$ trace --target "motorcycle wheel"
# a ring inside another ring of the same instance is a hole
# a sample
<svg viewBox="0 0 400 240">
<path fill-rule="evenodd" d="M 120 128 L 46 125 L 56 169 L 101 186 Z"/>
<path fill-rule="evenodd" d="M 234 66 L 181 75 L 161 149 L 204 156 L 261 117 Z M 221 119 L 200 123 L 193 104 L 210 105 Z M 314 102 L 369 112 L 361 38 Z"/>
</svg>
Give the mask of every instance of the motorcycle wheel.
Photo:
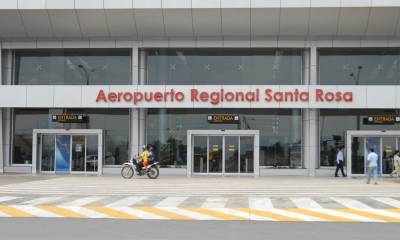
<svg viewBox="0 0 400 240">
<path fill-rule="evenodd" d="M 121 170 L 121 176 L 126 179 L 129 179 L 133 177 L 134 173 L 134 171 L 132 167 L 130 166 L 124 166 Z"/>
<path fill-rule="evenodd" d="M 153 166 L 155 167 L 151 167 L 148 171 L 147 175 L 150 179 L 154 179 L 158 178 L 159 174 L 159 170 L 157 166 Z"/>
</svg>

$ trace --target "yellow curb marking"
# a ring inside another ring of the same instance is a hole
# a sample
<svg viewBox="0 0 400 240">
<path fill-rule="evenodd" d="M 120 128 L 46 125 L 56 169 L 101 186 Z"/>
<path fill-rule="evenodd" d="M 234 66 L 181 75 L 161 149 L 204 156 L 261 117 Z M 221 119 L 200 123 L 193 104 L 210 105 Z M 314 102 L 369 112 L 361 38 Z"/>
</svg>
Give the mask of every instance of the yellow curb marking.
<svg viewBox="0 0 400 240">
<path fill-rule="evenodd" d="M 354 209 L 334 209 L 337 211 L 346 212 L 344 213 L 349 213 L 357 215 L 378 220 L 382 220 L 388 222 L 400 222 L 400 218 L 397 218 L 385 216 L 380 214 L 372 213 L 367 211 Z"/>
<path fill-rule="evenodd" d="M 78 213 L 61 207 L 50 205 L 38 205 L 36 207 L 53 213 L 64 217 L 71 218 L 89 218 L 86 216 Z"/>
<path fill-rule="evenodd" d="M 190 211 L 199 213 L 207 215 L 221 219 L 226 220 L 249 220 L 247 219 L 242 217 L 229 214 L 213 210 L 201 208 L 185 208 L 185 209 Z"/>
<path fill-rule="evenodd" d="M 262 210 L 247 208 L 236 208 L 234 209 L 240 211 L 244 212 L 248 212 L 251 215 L 256 215 L 273 219 L 279 221 L 288 221 L 292 222 L 297 221 L 302 221 L 302 220 L 294 218 L 289 217 L 282 215 L 270 212 L 267 210 Z"/>
<path fill-rule="evenodd" d="M 107 207 L 97 206 L 85 206 L 85 208 L 110 216 L 115 218 L 122 219 L 139 219 L 139 217 L 120 211 L 112 209 Z"/>
<path fill-rule="evenodd" d="M 326 220 L 340 222 L 353 222 L 356 220 L 351 220 L 353 219 L 338 216 L 330 215 L 332 214 L 322 213 L 306 209 L 298 208 L 290 208 L 286 209 L 282 209 L 291 212 L 297 213 L 310 216 L 315 217 Z"/>
<path fill-rule="evenodd" d="M 27 212 L 19 210 L 19 209 L 9 206 L 4 205 L 0 205 L 0 211 L 10 216 L 15 217 L 35 217 L 35 216 Z"/>
<path fill-rule="evenodd" d="M 150 213 L 173 220 L 196 220 L 179 214 L 177 214 L 173 212 L 157 208 L 153 207 L 135 207 L 134 209 L 140 210 L 143 211 Z"/>
</svg>

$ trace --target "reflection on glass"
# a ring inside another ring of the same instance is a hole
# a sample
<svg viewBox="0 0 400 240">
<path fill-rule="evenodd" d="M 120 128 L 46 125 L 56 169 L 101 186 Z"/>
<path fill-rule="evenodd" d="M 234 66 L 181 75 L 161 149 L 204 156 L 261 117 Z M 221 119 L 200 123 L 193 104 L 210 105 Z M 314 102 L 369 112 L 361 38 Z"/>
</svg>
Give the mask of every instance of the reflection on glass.
<svg viewBox="0 0 400 240">
<path fill-rule="evenodd" d="M 240 173 L 253 173 L 254 171 L 254 137 L 245 136 L 241 136 L 240 139 Z"/>
<path fill-rule="evenodd" d="M 207 136 L 194 136 L 193 139 L 193 171 L 196 173 L 206 173 L 207 171 Z"/>
<path fill-rule="evenodd" d="M 147 84 L 152 85 L 161 85 L 165 84 L 172 85 L 220 85 L 224 84 L 233 85 L 239 85 L 258 84 L 263 85 L 270 84 L 293 85 L 302 84 L 302 52 L 298 49 L 196 49 L 152 49 L 148 51 L 147 63 L 148 75 Z"/>
<path fill-rule="evenodd" d="M 257 109 L 249 110 L 243 109 L 232 111 L 232 109 L 198 109 L 194 110 L 190 109 L 149 109 L 148 112 L 146 125 L 147 143 L 156 146 L 161 166 L 179 166 L 186 165 L 187 133 L 188 129 L 232 130 L 236 129 L 247 130 L 251 129 L 260 131 L 260 166 L 271 166 L 290 168 L 302 168 L 301 147 L 301 110 L 297 109 Z M 226 114 L 227 112 L 234 114 L 240 115 L 240 124 L 211 124 L 207 122 L 207 115 L 212 114 Z"/>
<path fill-rule="evenodd" d="M 98 137 L 95 135 L 89 135 L 87 136 L 86 137 L 86 142 L 87 146 L 86 155 L 86 171 L 89 172 L 97 172 L 98 170 Z"/>
<path fill-rule="evenodd" d="M 364 155 L 365 153 L 364 144 L 365 138 L 363 137 L 354 137 L 353 136 L 351 145 L 352 149 L 351 150 L 352 154 L 351 158 L 352 164 L 352 173 L 355 174 L 364 174 L 365 172 L 365 159 Z"/>
<path fill-rule="evenodd" d="M 319 51 L 319 81 L 321 85 L 399 85 L 400 71 L 399 65 L 400 59 L 400 51 L 397 49 L 367 49 L 359 48 L 357 49 L 323 49 Z"/>
<path fill-rule="evenodd" d="M 382 140 L 382 173 L 385 174 L 390 174 L 394 168 L 393 161 L 394 151 L 395 153 L 396 147 L 396 138 L 394 137 L 383 137 Z"/>
<path fill-rule="evenodd" d="M 85 154 L 86 150 L 85 141 L 85 136 L 72 136 L 72 152 L 71 167 L 72 171 L 85 171 Z"/>
<path fill-rule="evenodd" d="M 209 163 L 209 172 L 212 173 L 221 173 L 222 171 L 222 157 L 223 152 L 222 151 L 223 137 L 221 136 L 209 136 L 209 159 L 208 157 Z"/>
<path fill-rule="evenodd" d="M 237 136 L 225 136 L 225 172 L 228 173 L 238 173 L 239 157 L 239 137 Z"/>
<path fill-rule="evenodd" d="M 130 53 L 130 49 L 42 49 L 40 50 L 19 50 L 15 52 L 16 60 L 16 67 L 15 75 L 16 83 L 20 85 L 126 85 L 130 84 L 131 74 Z"/>
<path fill-rule="evenodd" d="M 382 157 L 381 150 L 381 138 L 379 137 L 366 137 L 365 153 L 366 159 L 368 154 L 368 150 L 372 148 L 378 156 L 378 161 L 377 172 L 379 176 L 381 173 L 381 155 Z M 367 167 L 365 163 L 365 168 Z"/>
<path fill-rule="evenodd" d="M 54 160 L 55 154 L 55 136 L 53 135 L 43 135 L 42 137 L 42 141 L 41 160 L 41 171 L 54 171 L 54 167 L 55 159 Z"/>
</svg>

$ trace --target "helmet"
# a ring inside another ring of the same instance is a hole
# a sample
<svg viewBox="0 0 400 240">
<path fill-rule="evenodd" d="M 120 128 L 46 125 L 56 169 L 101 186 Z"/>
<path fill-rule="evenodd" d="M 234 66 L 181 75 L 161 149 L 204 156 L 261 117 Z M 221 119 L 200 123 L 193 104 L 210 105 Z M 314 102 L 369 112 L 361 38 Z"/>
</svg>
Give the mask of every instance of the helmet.
<svg viewBox="0 0 400 240">
<path fill-rule="evenodd" d="M 142 150 L 146 150 L 147 148 L 146 144 L 145 146 L 144 144 L 142 147 Z"/>
</svg>

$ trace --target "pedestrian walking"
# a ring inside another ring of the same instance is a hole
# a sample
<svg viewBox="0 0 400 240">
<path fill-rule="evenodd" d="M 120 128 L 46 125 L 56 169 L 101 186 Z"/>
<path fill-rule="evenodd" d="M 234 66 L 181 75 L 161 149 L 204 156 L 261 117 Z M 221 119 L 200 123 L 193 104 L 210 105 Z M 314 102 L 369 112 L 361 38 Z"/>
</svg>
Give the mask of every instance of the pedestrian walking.
<svg viewBox="0 0 400 240">
<path fill-rule="evenodd" d="M 390 175 L 392 177 L 394 176 L 392 175 L 400 176 L 400 151 L 398 150 L 396 150 L 394 155 L 393 158 L 393 164 L 394 168 Z"/>
<path fill-rule="evenodd" d="M 346 177 L 346 174 L 344 172 L 344 159 L 343 148 L 341 145 L 338 149 L 337 155 L 336 158 L 336 163 L 337 165 L 335 173 L 335 177 L 338 177 L 338 172 L 340 168 L 343 177 Z"/>
<path fill-rule="evenodd" d="M 373 174 L 374 179 L 374 183 L 377 184 L 377 173 L 378 159 L 378 155 L 375 153 L 373 148 L 369 148 L 369 153 L 367 157 L 367 184 L 369 184 L 372 176 Z"/>
</svg>

